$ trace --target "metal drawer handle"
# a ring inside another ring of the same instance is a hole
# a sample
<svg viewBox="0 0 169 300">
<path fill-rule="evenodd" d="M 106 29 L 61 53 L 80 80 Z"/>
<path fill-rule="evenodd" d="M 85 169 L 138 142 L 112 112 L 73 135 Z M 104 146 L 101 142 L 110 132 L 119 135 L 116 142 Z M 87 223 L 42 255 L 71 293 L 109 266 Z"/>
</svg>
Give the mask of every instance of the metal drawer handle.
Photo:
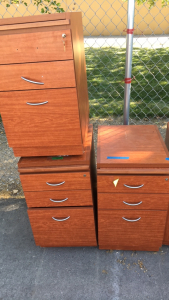
<svg viewBox="0 0 169 300">
<path fill-rule="evenodd" d="M 57 184 L 53 184 L 46 182 L 47 185 L 52 186 L 59 186 L 65 183 L 65 181 L 62 182 Z"/>
<path fill-rule="evenodd" d="M 139 186 L 134 187 L 126 185 L 125 183 L 124 185 L 125 187 L 133 189 L 137 189 L 143 187 L 145 185 L 143 184 Z"/>
<path fill-rule="evenodd" d="M 53 217 L 52 218 L 53 220 L 61 222 L 59 221 L 65 221 L 69 219 L 70 217 L 69 215 L 67 218 L 61 219 L 57 219 Z"/>
<path fill-rule="evenodd" d="M 42 82 L 36 82 L 25 78 L 21 76 L 21 80 L 22 79 L 28 82 L 35 84 L 44 85 L 44 83 Z"/>
<path fill-rule="evenodd" d="M 62 200 L 54 200 L 50 198 L 49 200 L 56 203 L 64 202 L 65 201 L 69 199 L 67 198 L 66 198 Z"/>
<path fill-rule="evenodd" d="M 142 218 L 140 217 L 137 219 L 133 220 L 127 219 L 124 217 L 121 218 L 124 219 L 126 221 L 131 222 L 135 222 L 140 220 Z"/>
<path fill-rule="evenodd" d="M 40 103 L 30 103 L 28 102 L 25 104 L 34 106 L 46 104 L 49 102 L 47 101 Z"/>
<path fill-rule="evenodd" d="M 138 203 L 134 204 L 125 202 L 124 200 L 123 202 L 124 204 L 132 206 L 136 206 L 142 204 L 142 201 L 141 201 Z"/>
</svg>

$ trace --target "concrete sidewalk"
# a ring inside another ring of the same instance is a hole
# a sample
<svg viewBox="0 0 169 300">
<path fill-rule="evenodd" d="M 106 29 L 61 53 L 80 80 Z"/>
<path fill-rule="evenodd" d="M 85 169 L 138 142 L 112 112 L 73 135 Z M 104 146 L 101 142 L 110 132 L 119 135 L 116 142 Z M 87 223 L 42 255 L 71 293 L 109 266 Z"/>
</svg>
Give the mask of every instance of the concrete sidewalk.
<svg viewBox="0 0 169 300">
<path fill-rule="evenodd" d="M 108 251 L 104 250 L 100 250 L 96 247 L 86 248 L 41 248 L 35 246 L 33 237 L 27 214 L 25 200 L 23 199 L 9 199 L 0 201 L 0 300 L 72 300 L 141 300 L 150 299 L 154 300 L 169 299 L 169 246 L 163 246 L 159 252 Z"/>
</svg>

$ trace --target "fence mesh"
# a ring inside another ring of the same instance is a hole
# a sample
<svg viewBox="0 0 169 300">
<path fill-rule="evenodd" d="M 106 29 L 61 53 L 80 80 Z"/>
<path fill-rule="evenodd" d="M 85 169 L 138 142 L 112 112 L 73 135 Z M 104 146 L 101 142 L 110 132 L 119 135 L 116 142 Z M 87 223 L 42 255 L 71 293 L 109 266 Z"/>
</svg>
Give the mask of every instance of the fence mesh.
<svg viewBox="0 0 169 300">
<path fill-rule="evenodd" d="M 90 112 L 90 119 L 94 123 L 122 124 L 123 118 L 124 83 L 125 69 L 126 39 L 127 15 L 127 3 L 120 0 L 66 0 L 58 2 L 46 0 L 25 1 L 15 0 L 11 1 L 5 0 L 0 1 L 0 18 L 5 18 L 22 16 L 35 15 L 46 12 L 51 13 L 58 11 L 81 11 L 83 16 L 84 36 L 84 44 L 85 48 L 89 98 Z M 166 123 L 169 119 L 169 102 L 168 98 L 169 82 L 169 7 L 162 7 L 159 0 L 150 11 L 147 4 L 143 4 L 139 6 L 136 3 L 135 14 L 134 37 L 132 67 L 132 78 L 130 108 L 130 124 L 155 123 L 162 129 L 165 128 Z M 16 190 L 21 191 L 19 177 L 17 171 L 16 159 L 12 156 L 12 151 L 8 148 L 6 139 L 2 124 L 1 123 L 0 134 L 0 145 L 1 149 L 0 168 L 1 168 L 0 175 L 1 181 L 0 186 L 0 190 L 15 194 Z"/>
</svg>

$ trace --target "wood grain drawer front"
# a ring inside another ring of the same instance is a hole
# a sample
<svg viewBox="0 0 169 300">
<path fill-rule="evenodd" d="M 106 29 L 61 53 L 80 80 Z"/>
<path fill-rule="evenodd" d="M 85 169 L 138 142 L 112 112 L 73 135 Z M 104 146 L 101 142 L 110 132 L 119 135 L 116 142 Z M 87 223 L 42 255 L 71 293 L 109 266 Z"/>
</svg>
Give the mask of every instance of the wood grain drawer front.
<svg viewBox="0 0 169 300">
<path fill-rule="evenodd" d="M 74 63 L 72 59 L 67 61 L 60 61 L 50 62 L 34 63 L 22 64 L 4 65 L 0 65 L 0 74 L 1 78 L 0 83 L 0 91 L 26 90 L 39 89 L 57 88 L 74 87 L 76 86 L 75 80 L 74 67 Z"/>
<path fill-rule="evenodd" d="M 97 178 L 98 188 L 98 192 L 103 192 L 124 193 L 135 193 L 133 194 L 142 193 L 169 193 L 169 178 L 166 176 L 150 176 L 128 175 L 98 175 Z"/>
<path fill-rule="evenodd" d="M 49 147 L 63 145 L 82 145 L 81 133 L 76 90 L 77 89 L 74 88 L 70 89 L 56 89 L 46 90 L 5 92 L 1 93 L 1 100 L 0 109 L 5 128 L 6 133 L 10 147 Z M 41 105 L 31 105 L 34 104 L 39 104 L 42 103 Z"/>
<path fill-rule="evenodd" d="M 75 190 L 80 190 L 91 189 L 90 174 L 89 172 L 72 172 L 70 173 L 53 173 L 37 174 L 33 174 L 27 175 L 29 174 L 20 175 L 20 177 L 22 185 L 24 192 L 27 191 L 48 191 Z"/>
<path fill-rule="evenodd" d="M 93 208 L 64 208 L 60 209 L 56 208 L 51 209 L 28 209 L 28 213 L 34 237 L 36 245 L 46 247 L 52 247 L 65 246 L 69 247 L 74 246 L 96 246 L 96 237 L 94 219 Z"/>
<path fill-rule="evenodd" d="M 98 210 L 98 223 L 99 245 L 99 249 L 107 249 L 130 250 L 148 250 L 157 251 L 162 245 L 163 238 L 166 219 L 166 211 L 145 211 L 137 210 L 133 211 L 129 210 Z M 128 220 L 139 220 L 134 222 L 126 221 Z M 124 220 L 123 218 L 128 219 Z"/>
<path fill-rule="evenodd" d="M 109 193 L 98 193 L 98 209 L 129 209 L 136 210 L 134 209 L 141 210 L 167 210 L 168 208 L 169 196 L 166 194 L 129 194 L 121 193 L 123 194 Z"/>
<path fill-rule="evenodd" d="M 8 35 L 1 35 L 0 52 L 1 53 L 0 60 L 0 64 L 13 64 L 17 63 L 38 62 L 47 61 L 64 60 L 73 59 L 72 44 L 71 38 L 71 34 L 70 30 L 61 30 L 59 31 L 37 32 L 20 34 Z M 62 34 L 66 34 L 66 38 L 62 38 Z M 65 48 L 63 43 L 63 42 L 65 42 Z"/>
<path fill-rule="evenodd" d="M 79 190 L 73 191 L 75 190 L 71 191 L 53 191 L 33 192 L 26 192 L 24 193 L 28 207 L 50 207 L 79 206 L 92 206 L 93 204 L 92 198 L 92 194 L 91 190 Z"/>
</svg>

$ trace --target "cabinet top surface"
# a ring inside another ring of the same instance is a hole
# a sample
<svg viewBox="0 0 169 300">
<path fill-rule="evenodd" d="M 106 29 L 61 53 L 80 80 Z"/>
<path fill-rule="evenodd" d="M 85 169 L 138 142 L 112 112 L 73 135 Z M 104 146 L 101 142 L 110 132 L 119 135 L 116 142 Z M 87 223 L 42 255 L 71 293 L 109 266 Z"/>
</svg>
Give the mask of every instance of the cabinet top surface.
<svg viewBox="0 0 169 300">
<path fill-rule="evenodd" d="M 43 14 L 32 16 L 28 16 L 12 18 L 4 18 L 0 20 L 0 26 L 4 25 L 21 24 L 25 23 L 40 22 L 48 21 L 61 20 L 69 19 L 71 15 L 79 14 L 81 12 L 63 12 L 63 13 L 45 14 L 41 15 Z"/>
<path fill-rule="evenodd" d="M 66 170 L 65 167 L 68 168 L 71 166 L 76 166 L 77 168 L 81 166 L 85 166 L 89 168 L 90 161 L 90 157 L 92 142 L 93 130 L 93 126 L 89 124 L 88 133 L 85 142 L 84 147 L 84 151 L 83 155 L 60 156 L 36 157 L 23 157 L 19 160 L 18 164 L 19 172 L 24 174 L 25 170 L 33 169 L 31 170 L 34 171 L 43 168 L 45 172 L 45 168 L 51 168 L 51 172 L 53 168 L 64 167 L 64 170 Z"/>
<path fill-rule="evenodd" d="M 76 20 L 76 18 L 80 16 L 81 19 L 83 17 L 82 16 L 81 12 L 66 12 L 62 13 L 59 13 L 49 14 L 30 16 L 11 18 L 6 18 L 0 19 L 0 35 L 4 35 L 15 34 L 33 32 L 40 31 L 64 29 L 72 28 L 72 20 Z"/>
<path fill-rule="evenodd" d="M 118 126 L 99 126 L 98 131 L 98 150 L 97 165 L 98 169 L 101 168 L 156 168 L 162 167 L 165 168 L 169 167 L 169 160 L 165 159 L 169 157 L 168 151 L 158 129 L 155 125 L 120 125 Z"/>
</svg>

